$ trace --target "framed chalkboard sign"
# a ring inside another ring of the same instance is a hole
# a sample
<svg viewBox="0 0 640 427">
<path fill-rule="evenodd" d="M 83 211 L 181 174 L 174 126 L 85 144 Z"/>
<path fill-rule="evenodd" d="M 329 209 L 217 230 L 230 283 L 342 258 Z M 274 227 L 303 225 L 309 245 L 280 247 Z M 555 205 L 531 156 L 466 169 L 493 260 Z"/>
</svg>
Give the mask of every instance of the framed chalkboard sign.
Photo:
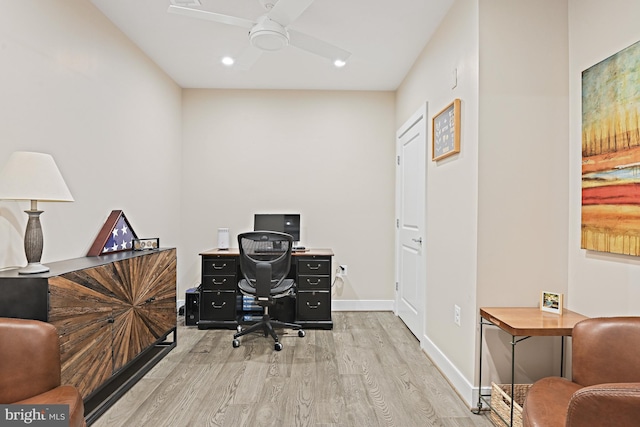
<svg viewBox="0 0 640 427">
<path fill-rule="evenodd" d="M 460 98 L 455 100 L 432 118 L 432 161 L 440 160 L 456 153 L 460 153 Z"/>
</svg>

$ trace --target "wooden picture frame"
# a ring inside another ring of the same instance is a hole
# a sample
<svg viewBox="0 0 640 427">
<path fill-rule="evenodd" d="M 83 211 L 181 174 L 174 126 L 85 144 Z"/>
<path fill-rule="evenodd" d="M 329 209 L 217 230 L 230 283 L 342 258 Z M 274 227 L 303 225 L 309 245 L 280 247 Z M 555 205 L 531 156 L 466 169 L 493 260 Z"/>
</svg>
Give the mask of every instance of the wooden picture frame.
<svg viewBox="0 0 640 427">
<path fill-rule="evenodd" d="M 542 291 L 540 299 L 540 309 L 543 311 L 557 314 L 561 315 L 563 307 L 563 294 L 559 293 L 552 292 L 546 291 Z"/>
<path fill-rule="evenodd" d="M 455 99 L 452 103 L 447 106 L 432 118 L 432 161 L 437 161 L 445 158 L 460 152 L 460 117 L 461 103 L 460 99 Z"/>
<path fill-rule="evenodd" d="M 138 238 L 122 210 L 113 210 L 102 227 L 87 254 L 87 256 L 97 256 L 110 253 L 132 250 L 132 239 Z M 123 232 L 122 227 L 125 227 L 127 236 L 124 239 Z M 115 229 L 122 230 L 114 233 Z"/>
</svg>

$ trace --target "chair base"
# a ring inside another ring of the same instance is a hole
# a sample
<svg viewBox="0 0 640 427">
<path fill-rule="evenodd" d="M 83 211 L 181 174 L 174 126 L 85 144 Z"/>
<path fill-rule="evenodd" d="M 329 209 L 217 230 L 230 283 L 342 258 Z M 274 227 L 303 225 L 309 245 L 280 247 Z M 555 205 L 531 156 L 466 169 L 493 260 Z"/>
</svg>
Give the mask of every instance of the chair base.
<svg viewBox="0 0 640 427">
<path fill-rule="evenodd" d="M 288 328 L 298 330 L 298 336 L 304 337 L 305 333 L 302 329 L 301 325 L 297 324 L 272 320 L 268 314 L 264 314 L 261 321 L 252 325 L 249 327 L 234 334 L 233 347 L 238 348 L 240 343 L 238 339 L 240 337 L 255 332 L 262 331 L 265 337 L 270 336 L 275 340 L 275 350 L 280 351 L 283 345 L 279 342 L 279 338 L 275 331 L 275 328 Z"/>
</svg>

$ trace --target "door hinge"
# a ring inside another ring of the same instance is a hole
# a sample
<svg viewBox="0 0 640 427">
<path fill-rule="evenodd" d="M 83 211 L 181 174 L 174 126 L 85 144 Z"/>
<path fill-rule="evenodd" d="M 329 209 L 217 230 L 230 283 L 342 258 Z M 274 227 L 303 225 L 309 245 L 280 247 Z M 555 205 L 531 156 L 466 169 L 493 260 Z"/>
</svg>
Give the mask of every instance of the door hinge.
<svg viewBox="0 0 640 427">
<path fill-rule="evenodd" d="M 399 219 L 396 219 L 396 228 L 399 228 Z"/>
<path fill-rule="evenodd" d="M 395 284 L 395 290 L 398 291 L 399 285 L 397 281 Z"/>
<path fill-rule="evenodd" d="M 397 165 L 400 165 L 400 157 L 398 154 L 397 159 Z"/>
</svg>

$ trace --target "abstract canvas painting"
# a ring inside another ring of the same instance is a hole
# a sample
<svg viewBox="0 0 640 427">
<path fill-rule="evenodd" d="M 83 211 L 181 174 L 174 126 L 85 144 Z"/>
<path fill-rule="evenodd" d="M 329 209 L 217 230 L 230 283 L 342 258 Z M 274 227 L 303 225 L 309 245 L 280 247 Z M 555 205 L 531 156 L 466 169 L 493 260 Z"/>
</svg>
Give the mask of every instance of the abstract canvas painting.
<svg viewBox="0 0 640 427">
<path fill-rule="evenodd" d="M 588 250 L 640 256 L 640 41 L 582 72 L 582 196 L 581 247 Z"/>
</svg>

